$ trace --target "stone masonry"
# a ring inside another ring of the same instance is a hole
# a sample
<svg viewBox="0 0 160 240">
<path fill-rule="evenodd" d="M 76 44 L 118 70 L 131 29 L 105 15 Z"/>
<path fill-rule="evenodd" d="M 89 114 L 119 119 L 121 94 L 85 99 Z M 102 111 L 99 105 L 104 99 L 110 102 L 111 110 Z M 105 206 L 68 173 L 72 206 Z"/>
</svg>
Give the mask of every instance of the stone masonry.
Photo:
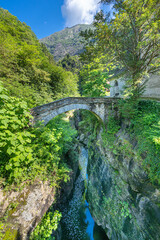
<svg viewBox="0 0 160 240">
<path fill-rule="evenodd" d="M 109 114 L 116 114 L 116 106 L 117 98 L 105 97 L 107 98 L 97 98 L 77 97 L 70 97 L 62 99 L 53 102 L 36 107 L 31 109 L 31 113 L 34 118 L 33 123 L 34 123 L 38 121 L 43 121 L 44 125 L 45 125 L 53 118 L 62 113 L 64 113 L 71 110 L 85 109 L 93 113 L 94 114 L 103 121 L 107 118 Z"/>
</svg>

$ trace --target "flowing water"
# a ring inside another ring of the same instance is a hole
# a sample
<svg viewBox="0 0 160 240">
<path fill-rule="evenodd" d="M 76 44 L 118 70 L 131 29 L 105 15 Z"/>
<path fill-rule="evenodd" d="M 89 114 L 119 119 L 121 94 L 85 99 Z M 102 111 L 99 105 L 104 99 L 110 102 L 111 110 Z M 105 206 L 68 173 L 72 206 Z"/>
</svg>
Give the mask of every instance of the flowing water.
<svg viewBox="0 0 160 240">
<path fill-rule="evenodd" d="M 87 183 L 88 178 L 87 173 L 88 154 L 86 149 L 82 147 L 79 162 L 80 167 L 81 171 L 80 174 L 75 183 L 75 187 L 74 188 L 72 197 L 68 202 L 68 203 L 63 206 L 61 210 L 62 214 L 63 217 L 61 222 L 62 232 L 62 240 L 108 240 L 108 239 L 104 232 L 101 228 L 96 225 L 91 215 L 89 210 L 89 206 L 85 198 L 85 186 Z"/>
</svg>

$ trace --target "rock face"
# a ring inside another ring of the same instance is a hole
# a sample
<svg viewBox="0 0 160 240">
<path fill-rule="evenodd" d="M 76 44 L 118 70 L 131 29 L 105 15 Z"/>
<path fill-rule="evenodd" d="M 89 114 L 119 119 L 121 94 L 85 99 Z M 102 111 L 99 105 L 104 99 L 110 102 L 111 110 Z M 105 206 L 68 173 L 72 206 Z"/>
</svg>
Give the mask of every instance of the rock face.
<svg viewBox="0 0 160 240">
<path fill-rule="evenodd" d="M 70 174 L 70 181 L 61 184 L 61 189 L 59 192 L 47 182 L 37 181 L 23 188 L 23 190 L 11 191 L 4 191 L 0 188 L 0 219 L 3 218 L 3 227 L 5 234 L 2 240 L 25 240 L 29 239 L 30 234 L 36 226 L 41 220 L 43 216 L 54 203 L 55 207 L 58 202 L 65 201 L 68 197 L 73 187 L 74 182 L 78 168 L 78 163 L 76 159 L 75 155 L 73 155 L 73 151 L 69 151 L 65 156 L 66 161 L 68 162 L 68 167 L 71 169 Z M 57 240 L 61 238 L 60 237 L 61 231 L 59 226 L 59 228 L 55 235 Z M 77 151 L 77 145 L 75 145 L 75 154 Z"/>
<path fill-rule="evenodd" d="M 132 150 L 131 152 L 130 149 L 124 150 L 118 153 L 106 147 L 104 149 L 100 133 L 96 140 L 90 145 L 89 150 L 88 177 L 89 180 L 88 185 L 87 200 L 88 200 L 91 213 L 97 224 L 101 226 L 105 231 L 110 240 L 160 240 L 160 187 L 152 184 L 149 180 L 146 173 L 142 169 L 134 147 L 131 142 Z M 125 144 L 129 141 L 129 137 L 121 129 L 117 136 L 117 143 Z"/>
<path fill-rule="evenodd" d="M 84 43 L 82 43 L 82 40 L 85 40 L 80 36 L 79 35 L 81 31 L 83 31 L 91 29 L 93 29 L 93 26 L 91 25 L 83 24 L 79 24 L 70 28 L 65 28 L 64 30 L 54 33 L 51 35 L 40 40 L 40 42 L 44 43 L 50 52 L 54 57 L 55 60 L 57 61 L 61 59 L 67 54 L 69 53 L 72 56 L 80 54 L 83 50 L 84 46 Z"/>
<path fill-rule="evenodd" d="M 41 219 L 44 214 L 53 203 L 55 199 L 55 189 L 49 186 L 48 182 L 43 183 L 38 181 L 33 184 L 29 186 L 27 186 L 21 191 L 13 192 L 15 191 L 8 192 L 7 194 L 0 190 L 0 200 L 1 206 L 0 213 L 0 217 L 6 216 L 7 223 L 5 227 L 5 239 L 7 239 L 7 234 L 11 235 L 14 234 L 13 239 L 20 237 L 20 239 L 27 239 L 27 236 L 37 224 Z"/>
</svg>

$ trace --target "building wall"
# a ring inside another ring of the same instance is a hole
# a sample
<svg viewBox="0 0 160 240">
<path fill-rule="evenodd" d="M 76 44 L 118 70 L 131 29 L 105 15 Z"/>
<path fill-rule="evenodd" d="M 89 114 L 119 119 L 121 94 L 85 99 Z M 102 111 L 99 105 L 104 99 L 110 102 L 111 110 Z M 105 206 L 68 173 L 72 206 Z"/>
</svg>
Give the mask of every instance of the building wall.
<svg viewBox="0 0 160 240">
<path fill-rule="evenodd" d="M 160 99 L 160 75 L 150 75 L 148 82 L 146 83 L 146 87 L 144 92 L 142 96 L 146 98 Z M 125 81 L 123 77 L 116 80 L 111 81 L 110 84 L 111 85 L 110 92 L 110 97 L 119 97 L 123 96 Z"/>
<path fill-rule="evenodd" d="M 148 82 L 147 82 L 145 91 L 143 95 L 144 97 L 151 98 L 155 98 L 160 99 L 160 75 L 151 75 L 151 77 L 150 77 Z"/>
</svg>

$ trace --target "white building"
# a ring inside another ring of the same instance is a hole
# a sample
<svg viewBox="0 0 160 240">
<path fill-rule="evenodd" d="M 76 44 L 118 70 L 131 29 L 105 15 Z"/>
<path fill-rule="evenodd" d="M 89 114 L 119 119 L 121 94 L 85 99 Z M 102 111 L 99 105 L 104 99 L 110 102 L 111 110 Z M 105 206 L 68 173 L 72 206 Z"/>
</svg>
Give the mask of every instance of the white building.
<svg viewBox="0 0 160 240">
<path fill-rule="evenodd" d="M 160 75 L 150 75 L 149 80 L 147 81 L 145 90 L 142 96 L 146 98 L 155 99 L 159 99 L 160 101 Z M 122 97 L 124 89 L 125 81 L 124 77 L 121 77 L 118 79 L 110 81 L 111 88 L 110 89 L 110 97 Z"/>
</svg>

